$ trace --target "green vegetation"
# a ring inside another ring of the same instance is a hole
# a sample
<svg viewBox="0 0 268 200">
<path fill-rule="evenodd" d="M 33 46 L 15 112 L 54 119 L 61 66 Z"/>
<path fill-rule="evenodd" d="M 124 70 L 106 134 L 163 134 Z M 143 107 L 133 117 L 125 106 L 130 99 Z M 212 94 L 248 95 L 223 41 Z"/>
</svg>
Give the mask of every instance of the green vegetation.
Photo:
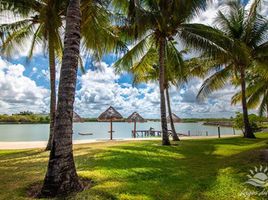
<svg viewBox="0 0 268 200">
<path fill-rule="evenodd" d="M 213 69 L 215 71 L 204 81 L 198 94 L 198 98 L 203 99 L 213 92 L 222 88 L 230 83 L 241 89 L 239 102 L 242 105 L 244 130 L 244 137 L 249 138 L 255 138 L 252 127 L 250 126 L 247 103 L 246 84 L 249 77 L 247 74 L 254 75 L 255 70 L 264 69 L 265 63 L 267 60 L 267 56 L 262 52 L 267 52 L 267 48 L 268 40 L 262 37 L 267 34 L 268 28 L 266 18 L 258 13 L 258 9 L 261 3 L 260 0 L 253 1 L 248 10 L 240 0 L 232 0 L 225 3 L 227 12 L 219 11 L 214 21 L 215 27 L 204 27 L 203 32 L 197 31 L 196 32 L 201 38 L 198 45 L 194 44 L 195 48 L 201 48 L 204 52 L 213 61 L 209 68 L 210 73 Z M 259 99 L 263 94 L 263 92 L 257 91 Z M 204 40 L 211 42 L 204 45 Z M 253 91 L 247 95 L 250 96 L 254 93 Z M 196 29 L 198 27 L 204 25 L 196 25 Z M 257 104 L 259 101 L 255 101 Z"/>
<path fill-rule="evenodd" d="M 181 120 L 185 123 L 201 122 L 230 122 L 234 119 L 230 118 L 184 118 Z"/>
<path fill-rule="evenodd" d="M 235 200 L 243 200 L 247 198 L 239 195 L 245 188 L 247 192 L 258 190 L 255 187 L 244 184 L 250 169 L 262 165 L 267 165 L 267 160 L 263 160 L 259 150 L 267 148 L 268 134 L 256 134 L 257 139 L 253 140 L 241 138 L 214 139 L 181 141 L 178 145 L 174 145 L 170 147 L 161 146 L 159 141 L 116 142 L 78 145 L 75 146 L 74 151 L 77 170 L 80 177 L 92 179 L 93 186 L 74 197 L 70 197 L 70 199 L 84 199 L 88 198 L 101 200 L 116 199 L 134 200 L 173 199 L 225 200 L 231 197 Z M 42 182 L 47 166 L 48 153 L 39 148 L 34 150 L 4 150 L 0 151 L 0 179 L 5 181 L 0 181 L 0 199 L 14 199 L 18 200 L 27 199 L 26 194 L 27 188 L 34 184 Z M 254 196 L 248 199 L 261 199 L 263 198 Z"/>
<path fill-rule="evenodd" d="M 253 131 L 255 132 L 259 130 L 263 127 L 263 122 L 267 121 L 267 118 L 261 117 L 254 114 L 250 114 L 249 116 L 248 114 L 249 120 L 249 122 L 251 126 Z M 238 113 L 237 111 L 236 116 L 233 121 L 234 121 L 234 127 L 243 131 L 244 133 L 244 131 L 243 114 L 239 112 Z"/>
<path fill-rule="evenodd" d="M 83 118 L 84 122 L 97 122 L 98 121 L 97 118 Z"/>
<path fill-rule="evenodd" d="M 22 113 L 9 115 L 3 114 L 5 115 L 0 115 L 0 123 L 16 123 L 14 124 L 21 123 L 49 123 L 49 116 L 41 115 L 34 114 L 30 112 L 20 112 Z"/>
<path fill-rule="evenodd" d="M 206 79 L 199 90 L 198 98 L 203 99 L 216 90 L 223 88 L 228 83 L 241 88 L 240 93 L 233 98 L 233 103 L 241 101 L 243 114 L 238 116 L 236 121 L 237 127 L 243 127 L 244 138 L 255 138 L 253 131 L 257 126 L 255 117 L 250 121 L 248 114 L 248 105 L 260 106 L 260 113 L 268 112 L 266 83 L 267 77 L 268 43 L 267 39 L 268 23 L 267 18 L 258 13 L 262 0 L 254 0 L 247 9 L 242 0 L 229 0 L 225 2 L 226 11 L 218 11 L 213 27 L 189 22 L 202 10 L 206 10 L 207 0 L 178 1 L 149 0 L 139 1 L 134 0 L 94 1 L 75 0 L 66 1 L 28 0 L 1 0 L 1 14 L 8 12 L 16 13 L 16 19 L 6 24 L 0 24 L 1 52 L 10 55 L 15 50 L 25 45 L 25 41 L 31 39 L 31 45 L 28 58 L 32 57 L 35 44 L 42 43 L 49 60 L 51 93 L 50 104 L 50 137 L 47 149 L 53 144 L 46 176 L 42 190 L 42 195 L 49 197 L 64 195 L 81 190 L 83 186 L 79 183 L 73 159 L 72 138 L 72 117 L 77 77 L 77 69 L 81 46 L 84 55 L 92 53 L 97 61 L 101 61 L 101 56 L 111 52 L 124 55 L 114 66 L 121 66 L 118 72 L 124 71 L 126 68 L 141 67 L 144 74 L 144 66 L 151 67 L 159 66 L 160 107 L 163 145 L 170 145 L 167 126 L 166 113 L 167 84 L 169 71 L 173 74 L 178 73 L 182 79 L 184 66 L 183 58 L 178 50 L 178 41 L 192 50 L 201 54 L 199 65 L 203 65 L 198 74 L 189 72 L 190 76 L 198 76 Z M 243 168 L 251 166 L 257 159 L 258 152 L 248 153 L 252 149 L 267 146 L 263 139 L 254 140 L 230 139 L 231 140 L 193 141 L 182 142 L 178 147 L 160 147 L 157 142 L 145 142 L 105 147 L 104 145 L 94 146 L 94 150 L 79 146 L 76 152 L 78 156 L 77 163 L 80 175 L 95 179 L 97 184 L 90 190 L 80 194 L 79 198 L 90 197 L 109 199 L 170 199 L 179 197 L 181 199 L 221 199 L 232 198 L 242 199 L 238 195 L 243 182 L 239 174 Z M 41 172 L 47 156 L 39 151 L 8 152 L 2 154 L 4 161 L 0 169 L 6 170 L 0 176 L 8 176 L 10 171 L 15 173 L 18 184 L 27 175 L 32 182 L 34 176 Z M 36 118 L 30 113 L 21 115 L 2 118 L 3 120 L 28 123 L 49 120 L 42 118 Z M 55 66 L 57 61 L 62 61 L 57 108 L 56 112 Z M 7 184 L 9 180 L 13 181 L 8 187 L 3 186 L 5 192 L 12 188 L 12 192 L 6 194 L 14 195 L 14 177 L 2 177 L 5 181 L 0 184 Z M 64 34 L 64 51 L 62 44 L 63 32 Z M 126 46 L 134 47 L 126 52 Z M 261 80 L 264 84 L 255 83 Z M 54 124 L 55 111 L 57 117 Z M 80 46 L 81 35 L 83 40 Z M 40 176 L 34 178 L 41 180 Z M 30 160 L 31 165 L 27 166 Z"/>
</svg>

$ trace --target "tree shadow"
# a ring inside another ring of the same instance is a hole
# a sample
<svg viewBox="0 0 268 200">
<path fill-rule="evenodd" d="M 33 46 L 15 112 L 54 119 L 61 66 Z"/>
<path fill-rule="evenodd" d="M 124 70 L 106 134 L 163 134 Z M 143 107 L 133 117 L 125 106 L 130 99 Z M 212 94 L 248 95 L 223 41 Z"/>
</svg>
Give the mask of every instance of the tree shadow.
<svg viewBox="0 0 268 200">
<path fill-rule="evenodd" d="M 165 146 L 161 146 L 160 141 L 142 141 L 115 143 L 105 145 L 101 144 L 100 145 L 92 144 L 75 146 L 74 150 L 76 166 L 79 176 L 94 180 L 94 184 L 90 189 L 78 194 L 70 199 L 83 199 L 88 196 L 92 199 L 161 199 L 165 200 L 186 199 L 214 199 L 209 195 L 213 194 L 218 199 L 226 199 L 235 194 L 238 190 L 226 185 L 231 183 L 225 180 L 228 176 L 238 182 L 234 187 L 245 181 L 248 170 L 257 165 L 266 164 L 259 154 L 258 148 L 267 148 L 267 139 L 259 139 L 253 140 L 241 138 L 223 138 L 221 139 L 193 140 L 185 140 L 177 143 L 179 145 Z M 0 166 L 2 175 L 0 175 L 1 179 L 5 180 L 4 188 L 10 191 L 8 187 L 12 187 L 14 180 L 20 179 L 22 184 L 13 191 L 19 191 L 21 196 L 25 197 L 25 191 L 28 185 L 34 182 L 43 180 L 47 164 L 48 154 L 40 150 L 21 150 L 19 151 L 12 151 L 1 155 L 0 159 L 3 165 Z M 224 152 L 224 147 L 227 151 L 232 150 L 232 154 Z M 221 181 L 226 181 L 225 186 Z M 218 189 L 216 185 L 220 185 Z"/>
<path fill-rule="evenodd" d="M 97 185 L 108 185 L 94 190 L 100 192 L 106 191 L 119 195 L 127 191 L 131 195 L 141 194 L 154 199 L 207 199 L 203 195 L 211 190 L 214 186 L 221 172 L 228 168 L 233 168 L 234 172 L 241 172 L 241 164 L 246 166 L 242 169 L 248 170 L 248 166 L 258 162 L 258 159 L 248 159 L 249 149 L 243 150 L 243 148 L 263 141 L 263 139 L 249 140 L 240 138 L 234 139 L 227 138 L 218 140 L 212 139 L 207 140 L 183 141 L 177 146 L 158 146 L 159 142 L 149 142 L 126 144 L 114 146 L 101 151 L 92 153 L 87 159 L 81 162 L 82 158 L 77 158 L 79 165 L 78 171 L 89 172 L 90 176 L 96 173 L 105 174 L 105 176 L 97 177 Z M 219 145 L 234 146 L 241 148 L 239 153 L 232 155 L 216 153 Z M 108 183 L 112 180 L 122 183 L 115 189 L 117 192 L 110 190 Z"/>
</svg>

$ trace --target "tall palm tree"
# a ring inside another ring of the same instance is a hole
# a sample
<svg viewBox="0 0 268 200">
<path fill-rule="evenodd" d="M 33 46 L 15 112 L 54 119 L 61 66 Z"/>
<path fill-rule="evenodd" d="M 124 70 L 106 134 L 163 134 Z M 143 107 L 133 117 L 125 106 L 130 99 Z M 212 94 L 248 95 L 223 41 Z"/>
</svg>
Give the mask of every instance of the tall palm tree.
<svg viewBox="0 0 268 200">
<path fill-rule="evenodd" d="M 115 65 L 124 68 L 129 68 L 149 50 L 151 46 L 156 44 L 156 48 L 158 56 L 159 70 L 160 107 L 162 132 L 162 145 L 170 145 L 167 127 L 165 93 L 164 95 L 165 87 L 165 68 L 167 64 L 167 46 L 172 42 L 179 31 L 183 28 L 183 24 L 192 17 L 202 8 L 205 8 L 206 2 L 205 0 L 191 0 L 187 1 L 173 0 L 129 0 L 131 1 L 114 0 L 114 4 L 117 5 L 121 4 L 122 10 L 128 17 L 127 24 L 121 28 L 127 33 L 124 36 L 131 41 L 136 43 L 134 47 L 119 60 Z M 180 63 L 178 55 L 171 59 L 176 63 Z"/>
<path fill-rule="evenodd" d="M 73 157 L 72 141 L 73 103 L 74 103 L 78 65 L 78 61 L 80 49 L 80 41 L 81 37 L 80 32 L 81 17 L 80 6 L 80 0 L 70 0 L 67 12 L 66 21 L 66 27 L 64 45 L 64 50 L 60 78 L 58 97 L 58 102 L 56 114 L 55 126 L 53 143 L 50 155 L 47 171 L 40 196 L 43 197 L 47 197 L 64 196 L 72 192 L 80 191 L 83 189 L 77 174 Z"/>
<path fill-rule="evenodd" d="M 144 82 L 148 83 L 149 82 L 154 81 L 158 81 L 159 75 L 159 65 L 154 65 L 154 68 L 149 69 L 149 71 L 140 73 L 136 68 L 131 69 L 133 70 L 132 72 L 134 76 L 133 83 L 136 84 Z M 169 89 L 171 82 L 175 82 L 175 80 L 169 80 L 171 79 L 167 78 L 165 80 L 165 95 L 167 103 L 167 107 L 169 116 L 172 116 L 172 112 L 169 94 Z M 173 141 L 179 141 L 179 138 L 176 131 L 172 117 L 170 117 L 170 123 L 172 134 Z M 166 74 L 166 78 L 167 76 L 167 69 L 165 73 Z M 138 65 L 141 66 L 141 64 Z M 136 72 L 134 71 L 137 70 Z M 176 72 L 175 70 L 174 72 Z M 177 86 L 177 83 L 176 84 Z"/>
<path fill-rule="evenodd" d="M 52 144 L 56 106 L 55 62 L 56 56 L 61 61 L 62 53 L 62 46 L 61 37 L 65 20 L 66 12 L 68 1 L 50 0 L 4 0 L 0 3 L 3 3 L 2 10 L 10 10 L 20 14 L 23 19 L 10 23 L 0 25 L 0 33 L 4 32 L 4 38 L 3 43 L 0 48 L 8 55 L 21 46 L 23 46 L 26 41 L 31 40 L 32 43 L 30 49 L 28 58 L 31 58 L 33 54 L 34 48 L 38 43 L 42 42 L 47 49 L 49 56 L 50 82 L 51 93 L 50 104 L 50 130 L 49 139 L 46 150 L 50 150 Z M 107 8 L 109 5 L 106 0 L 92 0 L 94 1 L 81 0 L 82 23 L 81 31 L 83 38 L 82 45 L 82 49 L 85 53 L 89 49 L 94 51 L 95 56 L 99 59 L 104 54 L 113 50 L 117 51 L 125 51 L 125 46 L 119 39 L 117 35 L 116 30 L 110 22 L 111 14 Z M 82 59 L 79 59 L 81 65 Z"/>
<path fill-rule="evenodd" d="M 258 14 L 258 7 L 262 1 L 258 0 L 255 0 L 248 12 L 242 2 L 238 0 L 231 0 L 226 3 L 226 13 L 219 12 L 215 21 L 216 28 L 209 27 L 204 25 L 197 24 L 193 24 L 184 28 L 184 32 L 181 33 L 181 37 L 188 41 L 188 44 L 204 52 L 214 60 L 213 68 L 216 70 L 214 72 L 209 78 L 205 80 L 199 92 L 198 97 L 203 98 L 210 94 L 212 92 L 223 87 L 228 83 L 236 82 L 238 79 L 241 89 L 241 100 L 243 112 L 243 117 L 245 129 L 244 137 L 249 138 L 255 138 L 255 137 L 249 123 L 246 96 L 246 73 L 253 65 L 260 65 L 260 63 L 255 61 L 261 61 L 263 47 L 267 45 L 267 37 L 265 37 L 267 33 L 267 19 Z"/>
<path fill-rule="evenodd" d="M 167 64 L 165 70 L 165 94 L 167 103 L 167 107 L 169 116 L 172 116 L 172 112 L 170 100 L 169 91 L 170 85 L 174 85 L 177 87 L 186 81 L 186 71 L 189 71 L 190 66 L 185 66 L 186 63 L 189 64 L 189 61 L 184 62 L 183 58 L 183 54 L 187 52 L 186 50 L 180 51 L 175 48 L 176 43 L 174 42 L 168 44 L 167 49 L 168 53 Z M 158 55 L 155 47 L 152 46 L 150 50 L 136 63 L 127 71 L 131 72 L 134 76 L 133 81 L 134 85 L 144 82 L 148 83 L 149 82 L 154 81 L 154 82 L 159 80 L 159 68 Z M 170 118 L 170 123 L 172 134 L 173 141 L 180 141 L 178 136 L 174 125 L 173 118 Z M 172 61 L 174 57 L 177 57 L 179 62 L 174 65 Z"/>
<path fill-rule="evenodd" d="M 34 50 L 37 44 L 43 43 L 45 48 L 48 52 L 49 57 L 50 85 L 50 127 L 49 140 L 46 149 L 50 151 L 54 129 L 54 125 L 56 106 L 56 57 L 61 59 L 62 55 L 62 48 L 61 33 L 63 29 L 63 24 L 62 22 L 64 18 L 66 7 L 66 1 L 42 0 L 2 0 L 2 10 L 10 10 L 20 15 L 20 19 L 10 23 L 0 25 L 0 32 L 4 32 L 4 39 L 0 49 L 9 56 L 17 49 L 22 47 L 26 42 L 30 40 L 31 44 L 28 56 L 29 60 L 33 55 Z"/>
</svg>

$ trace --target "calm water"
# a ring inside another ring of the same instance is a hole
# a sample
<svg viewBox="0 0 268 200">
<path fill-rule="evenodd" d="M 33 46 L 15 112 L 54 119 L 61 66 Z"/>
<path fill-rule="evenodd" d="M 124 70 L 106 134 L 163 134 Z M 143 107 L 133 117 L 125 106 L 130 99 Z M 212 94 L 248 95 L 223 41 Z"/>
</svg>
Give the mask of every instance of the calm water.
<svg viewBox="0 0 268 200">
<path fill-rule="evenodd" d="M 47 124 L 7 124 L 3 125 L 0 125 L 0 141 L 45 141 L 48 139 L 48 135 L 49 125 Z M 108 131 L 110 124 L 105 122 L 101 123 L 95 122 L 88 122 L 84 123 L 74 123 L 74 140 L 93 139 L 108 139 L 109 137 Z M 200 123 L 177 123 L 175 124 L 177 132 L 187 134 L 189 130 L 192 135 L 201 135 L 205 136 L 207 131 L 209 135 L 217 135 L 217 127 L 211 126 L 205 126 Z M 113 124 L 114 130 L 114 138 L 117 139 L 131 138 L 131 131 L 133 128 L 133 123 L 126 123 L 118 122 Z M 149 122 L 145 123 L 137 123 L 137 130 L 148 130 L 151 126 L 156 130 L 160 130 L 160 122 Z M 221 134 L 233 134 L 233 129 L 231 128 L 221 127 Z M 89 135 L 85 136 L 78 135 L 78 132 L 85 133 L 94 133 L 90 137 Z M 241 132 L 236 130 L 237 134 Z"/>
</svg>

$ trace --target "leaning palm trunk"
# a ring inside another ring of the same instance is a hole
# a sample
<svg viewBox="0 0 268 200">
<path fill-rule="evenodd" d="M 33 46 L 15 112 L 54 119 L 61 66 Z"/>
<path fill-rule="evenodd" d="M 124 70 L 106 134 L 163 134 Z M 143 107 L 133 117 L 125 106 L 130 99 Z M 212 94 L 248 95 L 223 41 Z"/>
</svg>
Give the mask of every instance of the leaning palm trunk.
<svg viewBox="0 0 268 200">
<path fill-rule="evenodd" d="M 52 197 L 57 196 L 64 196 L 72 192 L 82 191 L 82 185 L 79 180 L 76 170 L 73 156 L 72 141 L 72 136 L 73 106 L 75 95 L 79 49 L 81 36 L 80 35 L 81 12 L 80 11 L 80 0 L 70 0 L 67 12 L 64 46 L 64 52 L 61 70 L 58 97 L 58 103 L 55 121 L 54 133 L 54 137 L 48 165 L 48 167 L 44 182 L 40 196 Z"/>
<path fill-rule="evenodd" d="M 50 88 L 51 92 L 50 97 L 50 122 L 49 139 L 47 145 L 46 150 L 51 150 L 52 143 L 54 132 L 55 115 L 56 109 L 56 88 L 55 77 L 56 73 L 55 66 L 55 56 L 54 43 L 51 35 L 52 35 L 50 30 L 49 33 L 49 39 L 48 37 L 49 43 L 48 47 L 49 51 L 49 59 L 50 77 Z"/>
<path fill-rule="evenodd" d="M 249 122 L 247 106 L 246 94 L 246 90 L 245 75 L 245 70 L 242 66 L 240 71 L 241 79 L 241 87 L 242 105 L 243 113 L 244 129 L 244 137 L 247 138 L 255 138 L 254 134 L 253 133 L 252 129 Z"/>
<path fill-rule="evenodd" d="M 165 145 L 170 145 L 167 126 L 166 111 L 165 97 L 164 93 L 165 87 L 165 72 L 164 74 L 165 68 L 165 52 L 166 42 L 164 38 L 160 38 L 159 45 L 159 64 L 160 68 L 159 73 L 159 78 L 160 96 L 160 105 L 161 117 L 162 135 L 162 144 Z"/>
<path fill-rule="evenodd" d="M 171 107 L 170 103 L 169 90 L 168 92 L 169 88 L 167 85 L 166 90 L 166 95 L 168 110 L 169 114 L 170 122 L 172 133 L 173 142 L 174 141 L 178 141 L 180 140 L 176 132 L 176 130 L 174 124 L 174 120 L 173 122 Z"/>
</svg>

